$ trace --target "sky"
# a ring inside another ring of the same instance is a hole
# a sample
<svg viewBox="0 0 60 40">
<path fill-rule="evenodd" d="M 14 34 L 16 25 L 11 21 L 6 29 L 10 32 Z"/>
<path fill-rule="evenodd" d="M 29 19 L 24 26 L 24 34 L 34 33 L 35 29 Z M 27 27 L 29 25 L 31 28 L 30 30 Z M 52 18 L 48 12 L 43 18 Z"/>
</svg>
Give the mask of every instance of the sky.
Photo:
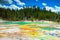
<svg viewBox="0 0 60 40">
<path fill-rule="evenodd" d="M 0 0 L 0 7 L 4 8 L 17 9 L 22 9 L 24 5 L 25 6 L 31 6 L 35 5 L 41 8 L 42 9 L 45 5 L 46 10 L 49 10 L 47 11 L 51 10 L 53 12 L 60 12 L 60 0 Z"/>
</svg>

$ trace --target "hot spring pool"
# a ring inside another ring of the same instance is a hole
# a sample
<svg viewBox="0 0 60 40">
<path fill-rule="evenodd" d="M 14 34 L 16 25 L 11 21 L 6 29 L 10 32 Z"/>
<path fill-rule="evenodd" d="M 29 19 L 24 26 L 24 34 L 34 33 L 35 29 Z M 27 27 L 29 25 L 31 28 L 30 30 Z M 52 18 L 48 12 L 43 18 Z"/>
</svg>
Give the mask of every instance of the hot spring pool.
<svg viewBox="0 0 60 40">
<path fill-rule="evenodd" d="M 0 37 L 1 35 L 6 36 L 7 35 L 8 37 L 3 37 L 3 38 L 0 38 L 0 39 L 3 39 L 3 40 L 7 38 L 8 40 L 20 40 L 21 39 L 21 40 L 60 40 L 60 34 L 59 33 L 60 33 L 60 29 L 59 28 L 52 27 L 56 25 L 53 25 L 53 23 L 48 23 L 48 22 L 11 22 L 11 21 L 3 22 L 3 24 L 7 26 L 8 25 L 9 27 L 6 27 L 6 28 L 3 26 L 4 28 L 0 30 L 0 32 L 3 32 L 3 34 L 0 34 Z M 14 31 L 15 33 L 12 34 L 12 31 Z M 13 26 L 13 25 L 18 24 L 16 26 Z M 12 25 L 10 25 L 11 23 Z M 9 31 L 10 33 L 8 33 Z M 5 35 L 4 32 L 5 32 Z M 42 26 L 41 25 L 42 25 Z M 44 25 L 44 26 L 43 25 Z M 4 28 L 5 28 L 5 29 Z M 18 32 L 17 31 L 18 31 Z M 6 33 L 7 33 L 7 34 Z M 9 36 L 10 35 L 10 36 Z"/>
</svg>

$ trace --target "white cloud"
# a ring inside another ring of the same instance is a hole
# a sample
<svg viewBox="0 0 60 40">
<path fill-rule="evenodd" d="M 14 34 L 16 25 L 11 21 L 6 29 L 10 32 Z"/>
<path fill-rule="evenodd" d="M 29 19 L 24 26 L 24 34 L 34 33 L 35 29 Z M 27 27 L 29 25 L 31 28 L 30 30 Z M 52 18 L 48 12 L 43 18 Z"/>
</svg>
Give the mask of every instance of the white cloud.
<svg viewBox="0 0 60 40">
<path fill-rule="evenodd" d="M 21 9 L 19 7 L 13 4 L 8 7 L 8 8 L 13 9 Z"/>
<path fill-rule="evenodd" d="M 12 4 L 13 1 L 11 0 L 0 0 L 0 4 Z"/>
<path fill-rule="evenodd" d="M 23 7 L 19 7 L 14 4 L 10 5 L 11 6 L 1 5 L 0 3 L 0 8 L 4 8 L 8 9 L 6 8 L 13 9 L 23 9 Z"/>
<path fill-rule="evenodd" d="M 48 5 L 46 3 L 42 3 L 43 7 L 44 6 Z"/>
<path fill-rule="evenodd" d="M 45 9 L 49 11 L 50 9 L 52 12 L 56 12 L 56 10 L 52 7 L 48 6 L 44 7 L 47 8 Z"/>
<path fill-rule="evenodd" d="M 46 10 L 49 10 L 47 11 L 51 10 L 53 12 L 57 12 L 55 13 L 60 12 L 60 7 L 56 6 L 54 7 L 46 6 Z"/>
<path fill-rule="evenodd" d="M 49 10 L 47 11 L 51 10 L 53 12 L 57 12 L 55 13 L 60 12 L 60 7 L 55 5 L 54 7 L 47 6 L 47 4 L 46 3 L 42 3 L 43 6 L 45 6 L 46 10 Z"/>
<path fill-rule="evenodd" d="M 0 8 L 7 8 L 9 7 L 5 5 L 1 5 L 0 3 Z"/>
<path fill-rule="evenodd" d="M 16 5 L 21 5 L 21 6 L 25 5 L 25 3 L 20 1 L 21 0 L 13 0 L 18 4 Z"/>
<path fill-rule="evenodd" d="M 12 4 L 13 1 L 11 0 L 7 0 L 9 4 Z"/>
<path fill-rule="evenodd" d="M 16 9 L 23 9 L 23 7 L 18 7 L 17 5 L 23 6 L 24 5 L 26 4 L 24 3 L 19 0 L 14 0 L 17 4 L 18 5 L 13 4 L 12 5 L 13 0 L 0 0 L 0 6 L 1 8 L 5 8 Z M 10 6 L 4 5 L 1 4 L 11 4 Z"/>
<path fill-rule="evenodd" d="M 57 9 L 60 9 L 60 7 L 55 5 L 56 10 Z"/>
</svg>

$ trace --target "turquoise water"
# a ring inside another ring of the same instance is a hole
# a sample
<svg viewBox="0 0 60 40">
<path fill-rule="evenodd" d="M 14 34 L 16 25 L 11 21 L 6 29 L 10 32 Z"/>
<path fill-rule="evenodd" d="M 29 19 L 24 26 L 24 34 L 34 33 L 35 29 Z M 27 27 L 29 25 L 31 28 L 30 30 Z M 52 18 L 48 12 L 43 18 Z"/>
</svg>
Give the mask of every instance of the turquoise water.
<svg viewBox="0 0 60 40">
<path fill-rule="evenodd" d="M 46 22 L 15 22 L 7 21 L 9 22 L 4 22 L 4 24 L 17 24 L 21 25 L 30 24 L 49 24 Z M 48 27 L 41 27 L 41 29 L 46 30 L 50 30 L 48 31 L 55 30 L 60 30 L 60 29 Z M 35 25 L 34 27 L 36 27 Z M 32 27 L 33 27 L 33 26 L 32 25 Z M 38 27 L 38 26 L 37 25 L 37 27 Z"/>
<path fill-rule="evenodd" d="M 6 24 L 30 24 L 27 22 L 3 22 Z"/>
<path fill-rule="evenodd" d="M 49 24 L 45 22 L 12 22 L 8 21 L 10 22 L 3 22 L 6 24 L 23 24 L 21 25 L 26 24 Z"/>
<path fill-rule="evenodd" d="M 53 28 L 49 27 L 43 27 L 40 29 L 46 30 L 50 30 L 48 31 L 55 30 L 59 30 L 57 28 L 51 27 Z"/>
</svg>

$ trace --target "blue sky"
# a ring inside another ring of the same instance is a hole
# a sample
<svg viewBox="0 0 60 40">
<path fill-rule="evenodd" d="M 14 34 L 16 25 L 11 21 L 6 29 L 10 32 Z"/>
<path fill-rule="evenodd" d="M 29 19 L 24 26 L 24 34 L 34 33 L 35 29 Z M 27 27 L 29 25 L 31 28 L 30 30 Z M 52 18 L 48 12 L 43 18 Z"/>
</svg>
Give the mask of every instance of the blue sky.
<svg viewBox="0 0 60 40">
<path fill-rule="evenodd" d="M 46 10 L 50 10 L 51 8 L 52 12 L 60 12 L 60 0 L 0 0 L 0 7 L 5 8 L 16 9 L 20 9 L 24 7 L 22 6 L 31 6 L 35 5 L 40 7 L 42 9 L 45 5 L 46 9 Z"/>
</svg>

